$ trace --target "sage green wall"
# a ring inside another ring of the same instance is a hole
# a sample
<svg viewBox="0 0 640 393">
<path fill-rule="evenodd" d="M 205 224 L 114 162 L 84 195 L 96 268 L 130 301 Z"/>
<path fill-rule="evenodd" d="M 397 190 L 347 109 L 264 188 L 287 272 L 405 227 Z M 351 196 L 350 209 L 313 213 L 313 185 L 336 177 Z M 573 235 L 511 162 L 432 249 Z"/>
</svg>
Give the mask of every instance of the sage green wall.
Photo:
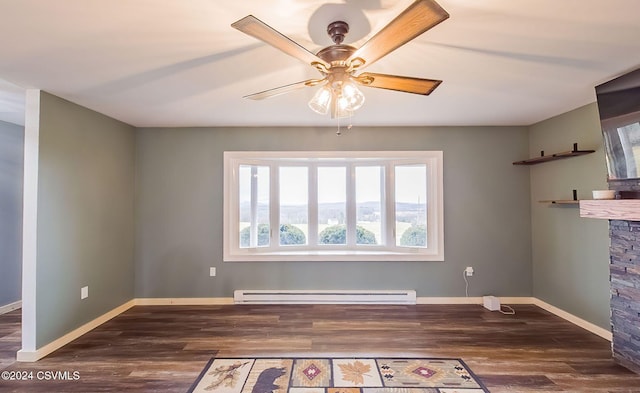
<svg viewBox="0 0 640 393">
<path fill-rule="evenodd" d="M 579 198 L 590 199 L 592 190 L 607 189 L 605 160 L 602 145 L 602 138 L 597 107 L 594 103 L 539 123 L 530 127 L 530 157 L 538 156 L 543 149 L 546 154 L 570 150 L 576 141 L 581 149 L 596 149 L 592 154 L 530 166 L 533 275 L 534 296 L 561 309 L 609 330 L 609 237 L 607 220 L 580 218 L 578 206 L 550 206 L 537 201 L 552 199 L 571 199 L 573 189 L 577 189 Z"/>
<path fill-rule="evenodd" d="M 339 138 L 331 128 L 208 128 L 138 129 L 136 148 L 136 297 L 231 297 L 234 289 L 416 289 L 419 296 L 465 296 L 465 286 L 462 273 L 465 266 L 474 266 L 476 274 L 470 279 L 469 295 L 532 296 L 529 170 L 511 164 L 528 155 L 528 131 L 526 127 L 454 127 L 380 128 L 356 127 Z M 222 262 L 223 214 L 223 153 L 227 150 L 444 150 L 444 182 L 445 262 L 266 262 Z M 217 267 L 217 277 L 209 277 L 210 266 Z"/>
<path fill-rule="evenodd" d="M 40 128 L 39 149 L 36 299 L 36 344 L 38 348 L 54 340 L 132 299 L 134 291 L 134 170 L 135 130 L 130 126 L 49 94 L 42 92 L 40 98 Z M 89 298 L 80 301 L 80 291 L 82 286 L 89 286 Z"/>
<path fill-rule="evenodd" d="M 22 234 L 22 199 L 24 156 L 24 127 L 6 122 L 0 121 L 0 307 L 21 300 Z"/>
</svg>

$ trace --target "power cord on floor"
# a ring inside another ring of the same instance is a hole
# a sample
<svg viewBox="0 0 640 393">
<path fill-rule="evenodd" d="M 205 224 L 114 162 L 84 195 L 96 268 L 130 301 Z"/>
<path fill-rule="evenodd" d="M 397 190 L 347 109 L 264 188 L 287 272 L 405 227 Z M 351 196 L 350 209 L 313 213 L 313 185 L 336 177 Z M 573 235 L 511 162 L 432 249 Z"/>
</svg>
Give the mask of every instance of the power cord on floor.
<svg viewBox="0 0 640 393">
<path fill-rule="evenodd" d="M 468 291 L 469 283 L 467 279 L 466 270 L 466 269 L 462 271 L 463 275 L 463 278 L 465 282 L 465 296 L 468 297 L 469 297 Z"/>
<path fill-rule="evenodd" d="M 513 308 L 507 305 L 501 305 L 500 312 L 505 315 L 515 315 L 516 312 L 515 311 Z M 507 309 L 507 311 L 503 311 L 502 307 Z"/>
</svg>

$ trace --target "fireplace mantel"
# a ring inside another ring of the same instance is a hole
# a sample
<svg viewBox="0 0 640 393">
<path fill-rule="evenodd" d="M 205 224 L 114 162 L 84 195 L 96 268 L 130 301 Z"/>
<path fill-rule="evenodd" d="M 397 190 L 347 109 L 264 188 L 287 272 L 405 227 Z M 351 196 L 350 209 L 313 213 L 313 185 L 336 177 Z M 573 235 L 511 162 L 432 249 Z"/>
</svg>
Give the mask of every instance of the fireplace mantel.
<svg viewBox="0 0 640 393">
<path fill-rule="evenodd" d="M 590 218 L 614 220 L 640 221 L 640 199 L 621 199 L 617 200 L 580 200 L 580 217 Z"/>
</svg>

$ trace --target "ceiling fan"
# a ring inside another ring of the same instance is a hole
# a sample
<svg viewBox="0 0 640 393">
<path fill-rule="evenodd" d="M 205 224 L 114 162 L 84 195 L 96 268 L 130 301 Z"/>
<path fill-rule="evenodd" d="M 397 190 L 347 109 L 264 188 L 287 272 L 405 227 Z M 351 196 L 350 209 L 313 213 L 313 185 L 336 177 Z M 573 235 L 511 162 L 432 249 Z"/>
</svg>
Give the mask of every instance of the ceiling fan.
<svg viewBox="0 0 640 393">
<path fill-rule="evenodd" d="M 322 74 L 322 78 L 302 81 L 248 95 L 243 98 L 259 100 L 286 93 L 306 87 L 321 86 L 309 103 L 310 108 L 320 114 L 330 113 L 332 118 L 348 117 L 364 103 L 364 96 L 356 85 L 424 95 L 428 95 L 443 81 L 429 79 L 365 72 L 355 74 L 445 20 L 450 16 L 435 0 L 417 0 L 359 48 L 342 43 L 350 27 L 345 21 L 336 21 L 329 24 L 327 31 L 334 44 L 322 49 L 314 54 L 252 15 L 244 17 L 231 25 L 235 29 L 258 39 L 312 66 Z"/>
</svg>

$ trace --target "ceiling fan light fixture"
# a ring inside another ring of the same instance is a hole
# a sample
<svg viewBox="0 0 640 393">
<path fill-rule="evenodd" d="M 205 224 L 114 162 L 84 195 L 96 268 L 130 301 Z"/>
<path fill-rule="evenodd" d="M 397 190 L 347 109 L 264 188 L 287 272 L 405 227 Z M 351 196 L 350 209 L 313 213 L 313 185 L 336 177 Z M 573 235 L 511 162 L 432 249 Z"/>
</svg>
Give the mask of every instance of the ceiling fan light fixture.
<svg viewBox="0 0 640 393">
<path fill-rule="evenodd" d="M 348 98 L 342 95 L 338 95 L 336 99 L 332 108 L 332 118 L 340 118 L 351 117 L 353 114 L 353 110 L 351 110 Z"/>
<path fill-rule="evenodd" d="M 315 112 L 322 115 L 326 115 L 329 111 L 331 104 L 333 92 L 328 86 L 324 86 L 317 91 L 307 105 Z"/>
<path fill-rule="evenodd" d="M 328 85 L 324 86 L 317 91 L 307 105 L 315 112 L 322 115 L 326 115 L 330 110 L 332 118 L 340 118 L 352 116 L 353 112 L 362 107 L 365 101 L 365 96 L 352 82 L 345 82 L 332 86 Z"/>
<path fill-rule="evenodd" d="M 362 107 L 365 101 L 365 96 L 352 82 L 347 82 L 343 84 L 341 91 L 341 97 L 345 98 L 348 104 L 347 110 L 354 111 Z"/>
</svg>

